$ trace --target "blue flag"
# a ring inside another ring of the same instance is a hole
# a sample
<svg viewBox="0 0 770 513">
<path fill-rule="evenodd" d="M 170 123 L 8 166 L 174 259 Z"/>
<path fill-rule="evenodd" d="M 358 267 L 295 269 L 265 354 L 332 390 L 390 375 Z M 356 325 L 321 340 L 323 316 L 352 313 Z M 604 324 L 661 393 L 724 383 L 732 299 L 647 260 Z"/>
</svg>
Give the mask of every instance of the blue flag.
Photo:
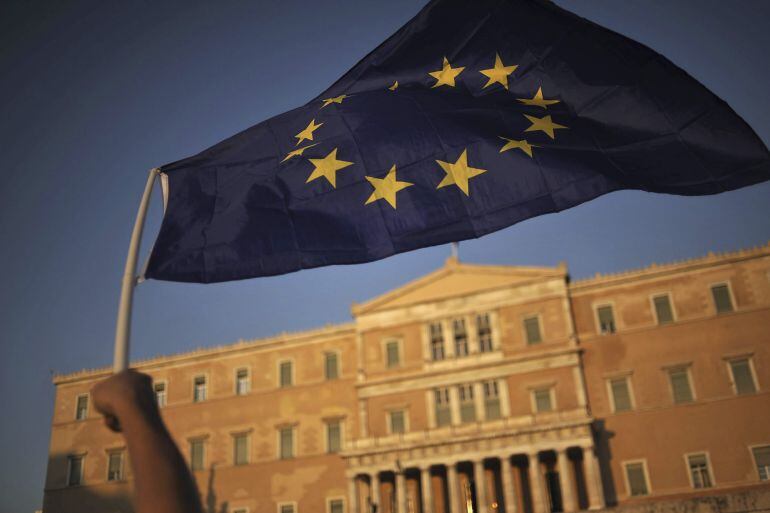
<svg viewBox="0 0 770 513">
<path fill-rule="evenodd" d="M 298 108 L 258 124 L 198 154 L 161 168 L 167 201 L 162 225 L 144 276 L 171 281 L 216 282 L 279 274 L 318 266 L 367 262 L 418 248 L 481 236 L 534 216 L 563 210 L 621 188 L 685 195 L 715 194 L 770 179 L 770 160 L 766 146 L 732 109 L 681 69 L 647 47 L 576 16 L 545 0 L 436 0 L 361 61 L 319 97 Z"/>
</svg>

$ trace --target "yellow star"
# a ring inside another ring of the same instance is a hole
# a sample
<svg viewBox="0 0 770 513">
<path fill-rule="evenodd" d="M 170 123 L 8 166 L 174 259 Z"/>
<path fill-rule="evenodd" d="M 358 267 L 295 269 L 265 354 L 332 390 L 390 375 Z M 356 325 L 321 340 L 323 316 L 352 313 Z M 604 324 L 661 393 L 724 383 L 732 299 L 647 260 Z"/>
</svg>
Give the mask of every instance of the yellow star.
<svg viewBox="0 0 770 513">
<path fill-rule="evenodd" d="M 539 87 L 533 98 L 529 99 L 525 99 L 519 98 L 518 101 L 526 105 L 535 106 L 541 107 L 545 109 L 549 105 L 555 104 L 561 102 L 558 100 L 548 99 L 544 99 L 541 86 Z"/>
<path fill-rule="evenodd" d="M 307 159 L 316 167 L 306 181 L 307 183 L 321 177 L 325 177 L 334 188 L 336 188 L 336 173 L 337 171 L 353 164 L 352 162 L 337 160 L 336 156 L 338 148 L 334 148 L 327 156 L 321 159 Z"/>
<path fill-rule="evenodd" d="M 504 66 L 500 57 L 499 54 L 496 54 L 494 67 L 489 69 L 480 70 L 480 73 L 488 77 L 488 82 L 482 87 L 485 88 L 496 83 L 501 84 L 506 89 L 508 89 L 508 77 L 518 66 L 516 65 Z"/>
<path fill-rule="evenodd" d="M 394 91 L 398 88 L 399 84 L 398 81 L 396 81 L 389 87 L 388 88 L 389 90 Z"/>
<path fill-rule="evenodd" d="M 443 85 L 447 85 L 451 87 L 455 87 L 455 78 L 465 69 L 462 67 L 452 68 L 446 57 L 444 57 L 442 70 L 431 72 L 428 73 L 438 81 L 432 85 L 432 89 Z"/>
<path fill-rule="evenodd" d="M 467 149 L 465 149 L 455 163 L 451 163 L 438 160 L 436 161 L 446 173 L 446 175 L 436 188 L 438 189 L 450 185 L 455 184 L 469 197 L 468 183 L 470 178 L 477 176 L 486 172 L 488 170 L 469 167 L 467 161 Z"/>
<path fill-rule="evenodd" d="M 305 140 L 313 140 L 313 132 L 323 125 L 323 122 L 316 125 L 313 118 L 306 128 L 296 135 L 295 138 L 298 138 L 297 146 Z"/>
<path fill-rule="evenodd" d="M 500 139 L 507 141 L 505 145 L 500 149 L 500 153 L 513 149 L 521 149 L 525 153 L 531 158 L 533 157 L 533 153 L 532 148 L 538 146 L 530 144 L 527 140 L 518 140 L 510 139 L 500 136 Z"/>
<path fill-rule="evenodd" d="M 553 122 L 550 115 L 540 118 L 535 117 L 524 114 L 525 117 L 532 123 L 531 126 L 526 129 L 525 132 L 538 131 L 542 131 L 548 135 L 551 139 L 555 139 L 554 129 L 567 129 L 567 127 Z"/>
<path fill-rule="evenodd" d="M 384 179 L 367 176 L 365 177 L 375 189 L 364 204 L 369 204 L 377 200 L 384 199 L 396 210 L 396 193 L 403 189 L 413 185 L 414 183 L 397 181 L 396 176 L 396 165 L 394 164 Z"/>
<path fill-rule="evenodd" d="M 336 97 L 326 99 L 322 100 L 323 104 L 321 108 L 323 108 L 333 103 L 341 104 L 345 98 L 351 97 L 350 96 L 343 94 Z"/>
<path fill-rule="evenodd" d="M 285 158 L 281 161 L 281 163 L 286 161 L 295 156 L 301 156 L 305 150 L 314 146 L 318 144 L 319 143 L 315 143 L 297 149 L 292 151 L 287 154 Z"/>
</svg>

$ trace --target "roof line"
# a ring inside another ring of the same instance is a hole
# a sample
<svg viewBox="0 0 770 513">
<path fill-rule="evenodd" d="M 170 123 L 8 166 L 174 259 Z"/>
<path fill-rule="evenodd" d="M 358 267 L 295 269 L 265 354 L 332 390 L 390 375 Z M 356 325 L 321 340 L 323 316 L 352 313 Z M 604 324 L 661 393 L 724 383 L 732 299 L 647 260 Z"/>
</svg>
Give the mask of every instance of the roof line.
<svg viewBox="0 0 770 513">
<path fill-rule="evenodd" d="M 198 348 L 193 350 L 151 357 L 146 359 L 134 360 L 130 362 L 132 368 L 139 367 L 145 367 L 182 361 L 215 353 L 243 351 L 258 348 L 272 344 L 296 342 L 306 338 L 334 335 L 354 330 L 356 325 L 352 322 L 336 324 L 328 324 L 322 327 L 292 332 L 285 331 L 273 336 L 247 340 L 241 339 L 233 343 Z M 55 374 L 52 379 L 54 384 L 58 384 L 90 377 L 111 374 L 111 367 L 101 367 L 99 368 L 85 369 L 65 374 Z"/>
<path fill-rule="evenodd" d="M 722 261 L 738 260 L 757 257 L 764 255 L 770 255 L 770 241 L 765 245 L 731 251 L 727 251 L 718 253 L 711 251 L 702 256 L 677 260 L 661 264 L 653 263 L 640 268 L 625 270 L 613 273 L 597 273 L 593 276 L 574 280 L 570 283 L 570 289 L 582 288 L 614 281 L 619 281 L 624 279 L 636 277 L 706 264 L 712 264 Z"/>
</svg>

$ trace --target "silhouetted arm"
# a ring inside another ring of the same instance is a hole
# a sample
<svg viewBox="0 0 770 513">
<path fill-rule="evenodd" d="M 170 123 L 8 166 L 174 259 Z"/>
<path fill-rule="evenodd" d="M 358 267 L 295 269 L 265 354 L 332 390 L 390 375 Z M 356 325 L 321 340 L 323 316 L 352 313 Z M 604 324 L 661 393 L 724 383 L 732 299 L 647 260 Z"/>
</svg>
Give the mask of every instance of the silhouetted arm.
<svg viewBox="0 0 770 513">
<path fill-rule="evenodd" d="M 202 513 L 202 508 L 196 484 L 180 452 L 174 443 L 161 418 L 155 399 L 150 377 L 129 369 L 119 373 L 96 385 L 91 392 L 95 408 L 105 416 L 105 423 L 111 430 L 123 433 L 132 465 L 135 484 L 135 513 Z"/>
</svg>

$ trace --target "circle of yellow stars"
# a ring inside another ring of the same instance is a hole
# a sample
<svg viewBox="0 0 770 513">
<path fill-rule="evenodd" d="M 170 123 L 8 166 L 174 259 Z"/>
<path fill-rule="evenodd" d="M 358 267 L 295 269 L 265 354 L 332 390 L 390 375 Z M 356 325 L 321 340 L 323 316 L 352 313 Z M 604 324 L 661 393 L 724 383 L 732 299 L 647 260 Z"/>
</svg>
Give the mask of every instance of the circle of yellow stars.
<svg viewBox="0 0 770 513">
<path fill-rule="evenodd" d="M 455 162 L 435 161 L 446 174 L 435 189 L 440 189 L 454 185 L 466 196 L 470 196 L 469 183 L 471 179 L 487 172 L 487 170 L 471 166 L 468 161 L 468 149 L 464 148 Z M 369 205 L 382 199 L 395 210 L 397 206 L 397 193 L 415 184 L 397 180 L 396 164 L 393 165 L 384 177 L 364 176 L 373 189 L 364 204 Z M 335 189 L 337 172 L 355 164 L 337 158 L 338 147 L 334 147 L 324 158 L 307 158 L 314 168 L 308 177 L 306 183 L 323 178 Z M 478 70 L 487 80 L 482 89 L 499 84 L 503 89 L 509 90 L 509 78 L 519 65 L 506 65 L 497 52 L 491 68 Z M 436 81 L 429 88 L 456 87 L 458 78 L 467 69 L 462 66 L 454 67 L 445 55 L 440 69 L 426 73 Z M 302 146 L 303 141 L 314 141 L 314 133 L 325 124 L 313 118 L 306 127 L 295 135 L 297 148 L 287 153 L 281 163 L 296 157 L 302 157 L 305 151 L 320 144 L 316 142 Z M 568 127 L 555 122 L 549 114 L 539 117 L 527 114 L 522 114 L 531 124 L 523 132 L 542 132 L 554 141 L 558 130 L 568 129 Z M 502 153 L 512 150 L 519 150 L 529 157 L 533 159 L 533 149 L 540 146 L 531 143 L 525 138 L 520 139 L 498 136 L 504 143 L 498 153 Z M 546 97 L 540 86 L 531 98 L 515 98 L 523 105 L 547 110 L 549 106 L 561 103 L 558 99 Z M 319 110 L 334 104 L 341 104 L 353 95 L 341 95 L 321 100 L 322 104 Z M 386 89 L 392 92 L 396 92 L 400 84 L 397 80 Z"/>
</svg>

